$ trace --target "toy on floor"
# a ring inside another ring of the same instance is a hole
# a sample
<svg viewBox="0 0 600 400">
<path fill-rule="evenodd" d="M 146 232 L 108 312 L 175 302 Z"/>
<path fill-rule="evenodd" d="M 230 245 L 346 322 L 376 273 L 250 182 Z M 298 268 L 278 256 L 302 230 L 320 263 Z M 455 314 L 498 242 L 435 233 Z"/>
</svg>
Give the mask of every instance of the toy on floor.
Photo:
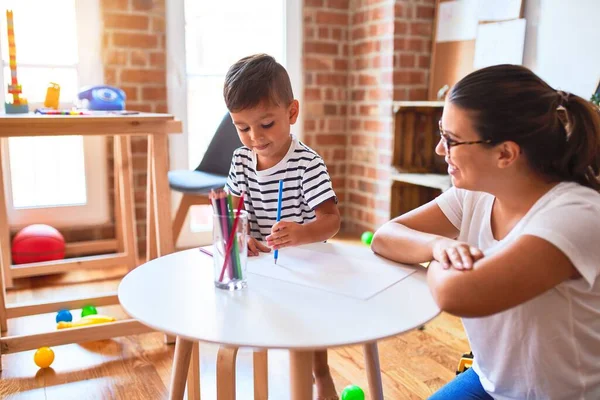
<svg viewBox="0 0 600 400">
<path fill-rule="evenodd" d="M 374 234 L 373 232 L 369 231 L 365 231 L 361 236 L 361 242 L 366 245 L 370 245 L 372 241 Z"/>
<path fill-rule="evenodd" d="M 57 109 L 59 108 L 60 86 L 58 83 L 50 82 L 48 86 L 46 95 L 44 103 L 44 106 L 48 108 Z"/>
<path fill-rule="evenodd" d="M 71 322 L 72 320 L 72 315 L 70 311 L 65 309 L 63 309 L 58 312 L 56 316 L 56 323 L 63 322 Z"/>
<path fill-rule="evenodd" d="M 79 321 L 69 322 L 61 321 L 57 323 L 57 329 L 63 329 L 74 328 L 92 325 L 114 322 L 116 319 L 110 316 L 95 314 L 89 315 L 82 317 Z"/>
<path fill-rule="evenodd" d="M 365 400 L 365 396 L 364 392 L 359 386 L 355 385 L 350 385 L 343 389 L 341 396 L 341 400 Z"/>
<path fill-rule="evenodd" d="M 65 240 L 58 230 L 48 225 L 40 224 L 33 224 L 24 228 L 15 235 L 12 242 L 12 260 L 13 264 L 30 263 L 63 259 L 65 255 Z"/>
<path fill-rule="evenodd" d="M 11 75 L 11 81 L 8 87 L 8 92 L 12 97 L 12 103 L 6 102 L 5 105 L 5 112 L 8 114 L 13 114 L 28 113 L 29 109 L 28 104 L 26 99 L 21 97 L 22 89 L 21 85 L 18 84 L 16 58 L 16 50 L 14 29 L 13 10 L 6 10 L 7 26 L 7 31 L 9 55 L 9 67 Z"/>
<path fill-rule="evenodd" d="M 456 376 L 472 367 L 473 359 L 474 357 L 472 352 L 470 352 L 462 355 L 462 357 L 459 361 L 458 367 L 456 372 Z"/>
<path fill-rule="evenodd" d="M 54 353 L 52 349 L 48 347 L 41 347 L 35 352 L 34 357 L 34 361 L 37 366 L 41 368 L 48 368 L 53 362 L 55 357 Z"/>
<path fill-rule="evenodd" d="M 81 313 L 81 317 L 85 317 L 85 316 L 98 314 L 97 309 L 92 305 L 87 305 L 83 307 Z"/>
</svg>

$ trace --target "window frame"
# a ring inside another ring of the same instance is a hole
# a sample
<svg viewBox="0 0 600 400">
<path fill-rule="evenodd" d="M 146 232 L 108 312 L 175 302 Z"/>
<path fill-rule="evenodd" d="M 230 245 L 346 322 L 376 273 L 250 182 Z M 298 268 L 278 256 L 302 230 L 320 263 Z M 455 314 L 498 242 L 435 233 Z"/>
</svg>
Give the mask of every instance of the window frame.
<svg viewBox="0 0 600 400">
<path fill-rule="evenodd" d="M 12 175 L 10 169 L 10 162 L 9 139 L 2 139 L 2 166 L 4 173 L 4 188 L 9 226 L 18 228 L 35 223 L 45 223 L 58 228 L 63 227 L 75 227 L 99 225 L 110 222 L 110 212 L 108 190 L 108 171 L 106 138 L 101 136 L 85 136 L 83 140 L 86 192 L 86 204 L 82 205 L 21 208 L 17 209 L 13 206 L 12 189 Z M 78 39 L 78 61 L 77 65 L 69 64 L 60 65 L 40 64 L 34 66 L 41 68 L 47 67 L 76 68 L 77 72 L 78 87 L 102 83 L 104 79 L 103 74 L 103 65 L 101 55 L 101 38 L 102 28 L 100 4 L 100 0 L 88 0 L 84 3 L 75 0 L 77 33 Z M 0 76 L 0 101 L 5 102 L 5 85 L 3 72 Z M 6 32 L 0 32 L 0 46 L 6 45 Z M 30 112 L 44 105 L 34 102 L 29 104 Z M 74 104 L 61 102 L 60 108 L 70 108 Z M 5 2 L 0 0 L 1 11 L 5 9 Z M 3 70 L 5 63 L 0 60 Z"/>
</svg>

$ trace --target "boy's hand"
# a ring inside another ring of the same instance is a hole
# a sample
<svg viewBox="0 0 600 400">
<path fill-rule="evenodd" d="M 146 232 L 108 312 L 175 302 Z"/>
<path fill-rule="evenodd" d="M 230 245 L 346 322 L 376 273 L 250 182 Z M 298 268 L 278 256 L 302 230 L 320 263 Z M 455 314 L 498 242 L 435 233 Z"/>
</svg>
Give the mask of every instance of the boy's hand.
<svg viewBox="0 0 600 400">
<path fill-rule="evenodd" d="M 276 250 L 286 247 L 294 246 L 302 244 L 304 239 L 303 236 L 304 230 L 302 225 L 294 222 L 286 221 L 281 221 L 272 226 L 272 234 L 266 237 L 267 243 L 270 247 Z"/>
<path fill-rule="evenodd" d="M 483 252 L 479 249 L 466 243 L 450 239 L 445 238 L 438 240 L 436 240 L 433 246 L 433 258 L 440 263 L 445 270 L 451 267 L 460 270 L 467 269 L 471 269 L 476 261 L 484 257 Z"/>
<path fill-rule="evenodd" d="M 253 237 L 249 237 L 247 246 L 248 248 L 248 256 L 258 256 L 259 252 L 263 252 L 267 253 L 271 251 L 269 247 L 265 245 L 261 242 L 257 240 Z"/>
</svg>

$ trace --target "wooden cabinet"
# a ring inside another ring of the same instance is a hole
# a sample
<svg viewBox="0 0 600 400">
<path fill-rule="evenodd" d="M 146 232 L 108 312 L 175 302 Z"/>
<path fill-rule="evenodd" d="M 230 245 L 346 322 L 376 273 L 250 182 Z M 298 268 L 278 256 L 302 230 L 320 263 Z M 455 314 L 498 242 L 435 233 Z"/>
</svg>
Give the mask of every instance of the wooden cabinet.
<svg viewBox="0 0 600 400">
<path fill-rule="evenodd" d="M 444 102 L 427 101 L 419 102 L 393 102 L 394 138 L 394 144 L 392 160 L 393 167 L 390 216 L 395 217 L 416 208 L 438 196 L 441 192 L 451 187 L 451 181 L 447 172 L 447 166 L 443 158 L 435 153 L 435 147 L 439 140 L 438 123 L 441 118 Z"/>
</svg>

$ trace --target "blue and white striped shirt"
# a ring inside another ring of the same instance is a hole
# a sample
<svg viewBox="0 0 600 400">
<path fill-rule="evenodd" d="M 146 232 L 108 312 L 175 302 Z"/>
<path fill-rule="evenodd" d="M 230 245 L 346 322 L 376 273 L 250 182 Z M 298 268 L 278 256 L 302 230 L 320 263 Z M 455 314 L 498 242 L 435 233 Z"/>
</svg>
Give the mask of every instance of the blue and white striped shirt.
<svg viewBox="0 0 600 400">
<path fill-rule="evenodd" d="M 241 192 L 245 192 L 244 206 L 249 215 L 251 236 L 259 240 L 264 240 L 271 232 L 272 226 L 276 223 L 278 196 L 278 187 L 279 179 L 283 180 L 281 220 L 296 222 L 302 224 L 316 219 L 315 209 L 325 201 L 333 198 L 337 204 L 337 199 L 332 187 L 331 180 L 324 162 L 319 155 L 292 135 L 292 142 L 288 151 L 284 158 L 274 166 L 265 170 L 256 171 L 256 155 L 246 147 L 242 147 L 235 150 L 227 182 L 227 188 L 234 196 L 240 196 Z"/>
</svg>

